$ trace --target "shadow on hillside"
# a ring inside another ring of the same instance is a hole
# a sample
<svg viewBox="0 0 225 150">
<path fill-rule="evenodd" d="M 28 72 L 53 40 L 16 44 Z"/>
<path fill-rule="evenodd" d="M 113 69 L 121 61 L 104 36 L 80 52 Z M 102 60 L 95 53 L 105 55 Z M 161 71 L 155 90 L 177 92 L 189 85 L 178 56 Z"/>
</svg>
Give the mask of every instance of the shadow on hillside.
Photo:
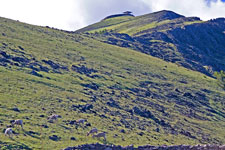
<svg viewBox="0 0 225 150">
<path fill-rule="evenodd" d="M 23 130 L 25 135 L 27 135 L 34 138 L 40 139 L 39 135 L 41 134 L 36 132 L 31 131 L 27 131 Z"/>
<path fill-rule="evenodd" d="M 103 139 L 99 139 L 100 142 L 106 145 L 113 145 L 113 143 L 111 143 L 108 141 Z"/>
<path fill-rule="evenodd" d="M 16 150 L 14 149 L 18 150 L 16 149 L 21 150 L 31 150 L 33 149 L 28 146 L 18 141 L 13 138 L 9 138 L 13 141 L 17 143 L 16 144 L 8 143 L 9 142 L 5 143 L 7 142 L 2 142 L 0 141 L 1 148 L 0 146 L 0 148 L 6 149 L 9 150 Z"/>
</svg>

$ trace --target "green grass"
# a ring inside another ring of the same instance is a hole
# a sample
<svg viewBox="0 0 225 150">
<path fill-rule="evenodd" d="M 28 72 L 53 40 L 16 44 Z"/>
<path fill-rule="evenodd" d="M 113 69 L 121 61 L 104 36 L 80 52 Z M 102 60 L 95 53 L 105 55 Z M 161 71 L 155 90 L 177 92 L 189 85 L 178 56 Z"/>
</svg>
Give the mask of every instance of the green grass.
<svg viewBox="0 0 225 150">
<path fill-rule="evenodd" d="M 129 49 L 111 45 L 101 42 L 81 34 L 71 34 L 60 31 L 47 28 L 29 25 L 2 18 L 0 18 L 0 50 L 5 51 L 8 55 L 29 58 L 31 62 L 35 62 L 50 69 L 49 72 L 37 71 L 44 77 L 39 77 L 29 74 L 32 70 L 28 64 L 24 66 L 19 62 L 19 66 L 8 64 L 5 66 L 0 66 L 0 118 L 1 128 L 0 139 L 1 149 L 16 149 L 15 147 L 20 147 L 35 149 L 60 149 L 81 144 L 98 142 L 102 143 L 126 145 L 134 144 L 135 146 L 147 144 L 158 145 L 213 143 L 220 144 L 224 143 L 224 132 L 225 127 L 224 114 L 224 100 L 225 92 L 217 87 L 216 80 L 198 72 L 192 71 L 174 64 L 166 62 L 160 59 Z M 25 123 L 24 127 L 24 131 L 19 128 L 12 128 L 17 134 L 11 139 L 3 135 L 3 131 L 12 119 L 23 119 Z M 138 116 L 137 114 L 131 115 L 129 111 L 135 106 L 148 110 L 158 119 L 164 121 L 172 127 L 163 126 L 150 118 Z M 97 127 L 99 130 L 107 132 L 107 142 L 86 136 L 86 134 L 92 127 Z M 66 124 L 72 120 L 80 119 L 81 118 L 87 119 L 91 126 L 84 129 Z M 84 65 L 97 71 L 86 75 L 71 70 L 72 65 L 80 66 Z M 77 110 L 73 110 L 72 105 L 78 105 L 93 104 L 93 110 L 85 112 Z M 51 60 L 59 65 L 66 66 L 69 70 L 57 69 L 53 69 L 41 60 Z M 62 116 L 57 122 L 53 123 L 47 122 L 47 118 L 52 112 Z M 205 99 L 199 98 L 195 99 L 182 96 L 186 93 L 190 93 L 197 98 L 197 93 L 205 94 Z M 86 87 L 83 85 L 93 83 L 99 86 L 98 90 L 94 90 Z M 117 103 L 119 107 L 112 107 L 107 104 L 111 98 Z M 197 138 L 191 138 L 180 133 L 182 129 L 188 132 Z M 56 142 L 48 138 L 54 134 L 62 138 Z M 168 97 L 171 94 L 178 95 L 176 99 Z M 14 107 L 19 108 L 20 112 L 12 111 Z M 151 92 L 150 96 L 145 96 L 146 91 Z M 144 87 L 140 84 L 144 82 L 148 83 Z M 76 141 L 69 140 L 71 137 L 75 137 Z M 120 132 L 121 129 L 125 129 L 125 134 Z M 25 50 L 20 50 L 18 46 L 22 46 Z M 140 89 L 135 93 L 134 88 Z M 92 100 L 94 95 L 97 100 Z M 175 92 L 176 88 L 181 92 Z M 48 128 L 41 126 L 46 124 Z M 95 77 L 90 77 L 94 75 L 99 75 Z M 159 133 L 155 130 L 159 128 Z M 142 136 L 139 134 L 143 132 Z"/>
<path fill-rule="evenodd" d="M 92 25 L 90 25 L 84 28 L 77 31 L 78 32 L 87 32 L 92 33 L 101 32 L 106 30 L 108 31 L 112 31 L 120 33 L 125 33 L 132 36 L 142 35 L 143 31 L 145 33 L 153 30 L 160 27 L 164 28 L 158 31 L 166 31 L 171 30 L 171 25 L 174 29 L 174 27 L 182 27 L 182 28 L 189 25 L 199 23 L 204 23 L 204 21 L 200 21 L 186 20 L 183 18 L 176 18 L 171 20 L 167 19 L 159 20 L 160 16 L 160 12 L 158 15 L 158 13 L 153 13 L 149 14 L 135 17 L 118 17 L 112 18 L 105 20 L 103 20 Z"/>
<path fill-rule="evenodd" d="M 104 20 L 102 20 L 99 22 L 84 28 L 77 31 L 75 32 L 83 32 L 91 30 L 95 30 L 93 31 L 90 32 L 98 32 L 99 30 L 97 29 L 102 28 L 108 29 L 107 28 L 108 26 L 112 26 L 126 22 L 133 19 L 135 17 L 129 16 L 123 16 L 119 17 L 111 18 Z"/>
</svg>

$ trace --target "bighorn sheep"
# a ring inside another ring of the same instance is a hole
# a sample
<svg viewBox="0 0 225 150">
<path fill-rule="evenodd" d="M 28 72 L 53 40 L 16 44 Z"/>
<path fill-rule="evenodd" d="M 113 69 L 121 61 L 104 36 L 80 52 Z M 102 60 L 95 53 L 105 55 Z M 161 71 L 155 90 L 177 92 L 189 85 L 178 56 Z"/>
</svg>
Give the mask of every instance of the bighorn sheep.
<svg viewBox="0 0 225 150">
<path fill-rule="evenodd" d="M 98 129 L 96 128 L 94 128 L 90 130 L 87 134 L 88 137 L 91 133 L 92 134 L 99 132 L 98 131 Z"/>
<path fill-rule="evenodd" d="M 86 119 L 79 119 L 75 121 L 74 125 L 76 125 L 76 128 L 77 130 L 80 125 L 83 129 L 84 128 L 84 124 L 86 120 L 87 121 Z M 82 125 L 81 126 L 81 124 L 82 124 Z"/>
<path fill-rule="evenodd" d="M 80 119 L 76 120 L 76 123 L 79 124 L 84 124 L 84 122 L 88 120 L 85 119 Z"/>
<path fill-rule="evenodd" d="M 57 120 L 59 117 L 59 115 L 53 114 L 52 115 L 48 117 L 48 120 L 52 122 L 55 120 Z"/>
<path fill-rule="evenodd" d="M 106 133 L 105 132 L 101 132 L 95 135 L 92 135 L 93 139 L 94 137 L 101 138 L 99 137 L 104 137 L 105 142 L 106 140 Z"/>
<path fill-rule="evenodd" d="M 23 128 L 23 120 L 18 119 L 16 120 L 12 123 L 12 127 L 14 127 L 14 125 L 21 126 L 22 130 Z"/>
<path fill-rule="evenodd" d="M 12 128 L 7 128 L 5 131 L 5 136 L 9 135 L 7 136 L 11 137 L 12 134 L 13 136 L 13 132 Z"/>
</svg>

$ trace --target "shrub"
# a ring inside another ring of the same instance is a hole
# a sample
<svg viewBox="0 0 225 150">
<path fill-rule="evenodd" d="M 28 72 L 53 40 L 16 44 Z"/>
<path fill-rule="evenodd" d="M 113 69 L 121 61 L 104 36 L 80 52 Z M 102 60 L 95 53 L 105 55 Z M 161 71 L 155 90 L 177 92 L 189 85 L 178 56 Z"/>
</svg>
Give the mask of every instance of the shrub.
<svg viewBox="0 0 225 150">
<path fill-rule="evenodd" d="M 224 89 L 225 91 L 225 71 L 221 71 L 219 72 L 215 72 L 214 75 L 217 79 L 218 83 L 218 85 Z"/>
</svg>

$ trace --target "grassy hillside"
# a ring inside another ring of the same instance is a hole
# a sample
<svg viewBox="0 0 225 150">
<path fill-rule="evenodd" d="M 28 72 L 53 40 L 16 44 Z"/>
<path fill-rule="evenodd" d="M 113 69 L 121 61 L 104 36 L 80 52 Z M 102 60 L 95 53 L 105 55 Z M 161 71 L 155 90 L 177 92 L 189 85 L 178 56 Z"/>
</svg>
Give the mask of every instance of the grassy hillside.
<svg viewBox="0 0 225 150">
<path fill-rule="evenodd" d="M 183 21 L 181 20 L 186 18 L 183 16 L 170 11 L 164 10 L 162 11 L 161 11 L 144 15 L 135 17 L 125 17 L 117 17 L 105 20 L 103 20 L 97 23 L 86 27 L 75 32 L 87 32 L 92 33 L 101 31 L 106 30 L 112 30 L 119 33 L 125 33 L 130 35 L 134 35 L 142 31 L 158 27 L 158 26 L 162 26 L 165 24 L 172 23 L 177 25 L 175 26 L 180 26 L 186 24 L 190 24 L 198 22 L 202 22 L 196 18 L 190 18 L 185 20 L 187 21 Z"/>
<path fill-rule="evenodd" d="M 60 149 L 86 143 L 102 143 L 127 145 L 131 144 L 138 145 L 149 144 L 156 145 L 212 143 L 225 144 L 225 111 L 224 102 L 225 92 L 218 88 L 214 79 L 205 75 L 139 52 L 130 49 L 108 44 L 97 40 L 86 34 L 74 34 L 43 27 L 33 26 L 0 17 L 0 130 L 0 145 L 1 149 Z M 11 139 L 4 136 L 4 131 L 13 119 L 21 119 L 25 122 L 24 129 L 13 128 L 15 136 Z M 85 135 L 92 127 L 96 127 L 101 131 L 107 131 L 107 141 L 93 139 Z M 73 121 L 82 118 L 87 119 L 86 126 L 76 128 Z M 54 113 L 62 116 L 55 123 L 47 122 L 47 117 Z"/>
<path fill-rule="evenodd" d="M 101 22 L 88 26 L 77 31 L 76 31 L 77 33 L 81 32 L 92 31 L 90 32 L 100 31 L 111 28 L 110 26 L 115 26 L 119 24 L 126 23 L 126 22 L 131 20 L 135 17 L 129 16 L 118 16 L 120 17 L 111 18 L 102 20 Z"/>
</svg>

